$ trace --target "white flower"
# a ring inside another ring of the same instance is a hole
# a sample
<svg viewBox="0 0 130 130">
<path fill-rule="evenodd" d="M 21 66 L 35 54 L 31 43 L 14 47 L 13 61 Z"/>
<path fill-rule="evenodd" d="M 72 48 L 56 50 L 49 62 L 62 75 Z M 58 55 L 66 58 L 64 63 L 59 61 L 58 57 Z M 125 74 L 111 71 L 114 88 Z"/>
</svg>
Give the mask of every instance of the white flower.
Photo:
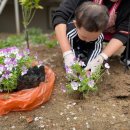
<svg viewBox="0 0 130 130">
<path fill-rule="evenodd" d="M 28 70 L 25 65 L 24 67 L 23 65 L 21 74 L 22 76 L 26 74 L 27 74 Z"/>
<path fill-rule="evenodd" d="M 41 66 L 43 66 L 43 62 L 41 61 L 40 60 L 37 66 L 39 68 Z"/>
<path fill-rule="evenodd" d="M 0 51 L 0 57 L 4 56 L 4 52 L 2 51 Z"/>
<path fill-rule="evenodd" d="M 79 65 L 83 67 L 86 66 L 84 62 L 82 60 L 81 62 L 80 60 Z"/>
<path fill-rule="evenodd" d="M 104 65 L 106 69 L 109 69 L 110 67 L 111 66 L 107 63 L 104 64 L 106 65 Z"/>
<path fill-rule="evenodd" d="M 77 82 L 72 81 L 71 84 L 72 89 L 74 90 L 78 90 L 79 83 Z"/>
<path fill-rule="evenodd" d="M 13 67 L 14 67 L 13 64 L 6 64 L 5 66 L 8 71 L 12 71 Z"/>
<path fill-rule="evenodd" d="M 10 62 L 11 62 L 11 58 L 7 57 L 9 58 L 5 58 L 4 61 L 4 63 L 7 64 Z"/>
<path fill-rule="evenodd" d="M 10 57 L 10 53 L 6 52 L 5 54 L 4 52 L 4 56 L 8 58 Z"/>
<path fill-rule="evenodd" d="M 2 76 L 0 79 L 0 84 L 2 82 L 3 78 Z"/>
<path fill-rule="evenodd" d="M 67 66 L 65 66 L 66 73 L 68 74 L 72 74 L 73 72 L 71 68 Z"/>
<path fill-rule="evenodd" d="M 2 65 L 0 65 L 0 76 L 2 74 L 4 70 L 4 66 Z"/>
<path fill-rule="evenodd" d="M 22 56 L 21 54 L 16 54 L 16 59 L 19 60 L 23 57 Z"/>
<path fill-rule="evenodd" d="M 11 52 L 11 53 L 16 55 L 17 54 L 19 53 L 19 49 L 15 47 L 12 47 Z"/>
</svg>

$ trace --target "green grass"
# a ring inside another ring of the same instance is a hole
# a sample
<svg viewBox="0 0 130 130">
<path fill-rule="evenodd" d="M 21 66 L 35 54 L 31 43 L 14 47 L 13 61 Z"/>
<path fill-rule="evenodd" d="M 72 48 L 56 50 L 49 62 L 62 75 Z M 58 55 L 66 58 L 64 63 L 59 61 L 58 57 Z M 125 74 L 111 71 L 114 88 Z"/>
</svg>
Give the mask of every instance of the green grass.
<svg viewBox="0 0 130 130">
<path fill-rule="evenodd" d="M 45 44 L 47 47 L 52 48 L 56 46 L 57 45 L 57 41 L 58 40 L 54 39 L 49 38 L 54 35 L 54 32 L 53 32 L 48 35 L 43 34 L 41 29 L 32 28 L 28 30 L 29 34 L 29 36 L 31 43 L 36 44 Z"/>
<path fill-rule="evenodd" d="M 20 45 L 24 42 L 24 38 L 23 35 L 11 35 L 4 40 L 0 40 L 0 48 L 2 48 L 14 46 L 22 46 Z"/>
<path fill-rule="evenodd" d="M 57 44 L 57 40 L 47 40 L 45 43 L 46 46 L 50 48 L 52 48 L 56 46 Z"/>
<path fill-rule="evenodd" d="M 53 39 L 50 37 L 54 35 L 54 33 L 51 33 L 47 35 L 42 33 L 42 30 L 41 29 L 31 28 L 28 30 L 29 36 L 29 42 L 33 44 L 43 44 L 47 46 L 48 48 L 52 48 L 56 46 L 57 44 L 57 40 L 55 39 Z M 22 46 L 25 41 L 24 38 L 24 34 L 20 34 L 22 35 L 12 35 L 8 36 L 5 40 L 0 40 L 0 48 L 10 47 L 13 46 L 18 46 L 16 47 L 21 46 Z"/>
</svg>

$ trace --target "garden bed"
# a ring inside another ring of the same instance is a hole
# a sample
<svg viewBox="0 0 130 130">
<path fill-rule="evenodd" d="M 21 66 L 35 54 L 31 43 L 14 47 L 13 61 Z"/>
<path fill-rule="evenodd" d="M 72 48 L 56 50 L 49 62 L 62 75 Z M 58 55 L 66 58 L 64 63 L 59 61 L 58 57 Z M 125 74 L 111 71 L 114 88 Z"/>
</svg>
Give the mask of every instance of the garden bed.
<svg viewBox="0 0 130 130">
<path fill-rule="evenodd" d="M 32 111 L 26 112 L 13 112 L 7 115 L 0 118 L 0 130 L 11 130 L 9 129 L 18 130 L 36 130 L 40 129 L 51 130 L 129 130 L 130 126 L 129 122 L 130 122 L 130 93 L 130 75 L 128 70 L 127 73 L 124 73 L 124 67 L 119 63 L 119 59 L 115 56 L 110 59 L 110 75 L 103 78 L 103 82 L 101 82 L 100 86 L 99 91 L 95 93 L 91 93 L 87 96 L 85 100 L 77 100 L 70 96 L 66 93 L 64 93 L 63 88 L 67 82 L 65 78 L 65 72 L 63 68 L 63 61 L 61 51 L 58 45 L 51 49 L 43 45 L 35 45 L 31 46 L 32 54 L 38 53 L 39 57 L 45 64 L 53 69 L 56 74 L 56 81 L 53 93 L 50 101 L 46 104 L 44 104 L 40 107 Z"/>
</svg>

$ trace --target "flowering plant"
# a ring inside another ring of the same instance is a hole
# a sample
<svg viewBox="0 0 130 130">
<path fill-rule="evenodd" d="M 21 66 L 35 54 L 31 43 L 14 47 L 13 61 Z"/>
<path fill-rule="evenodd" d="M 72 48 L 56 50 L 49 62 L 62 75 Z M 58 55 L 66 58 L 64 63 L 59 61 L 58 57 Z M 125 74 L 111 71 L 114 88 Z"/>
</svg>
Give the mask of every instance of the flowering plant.
<svg viewBox="0 0 130 130">
<path fill-rule="evenodd" d="M 9 92 L 15 90 L 17 88 L 18 82 L 17 82 L 19 77 L 24 75 L 27 74 L 29 68 L 32 67 L 32 62 L 34 59 L 34 58 L 29 56 L 29 52 L 30 53 L 28 49 L 24 50 L 25 51 L 21 51 L 16 47 L 9 47 L 11 48 L 0 49 L 0 90 L 3 91 L 7 91 Z"/>
<path fill-rule="evenodd" d="M 69 92 L 72 92 L 77 91 L 84 94 L 88 93 L 90 91 L 96 91 L 98 89 L 97 84 L 97 83 L 104 73 L 104 69 L 100 68 L 103 66 L 99 66 L 96 71 L 96 72 L 91 74 L 89 71 L 86 74 L 86 70 L 83 69 L 83 66 L 85 66 L 84 62 L 77 60 L 76 60 L 74 64 L 70 67 L 65 66 L 67 67 L 65 67 L 67 74 L 67 76 L 66 76 L 69 82 L 68 82 L 66 86 Z M 106 63 L 105 66 L 106 69 L 109 69 L 110 67 L 108 63 Z"/>
</svg>

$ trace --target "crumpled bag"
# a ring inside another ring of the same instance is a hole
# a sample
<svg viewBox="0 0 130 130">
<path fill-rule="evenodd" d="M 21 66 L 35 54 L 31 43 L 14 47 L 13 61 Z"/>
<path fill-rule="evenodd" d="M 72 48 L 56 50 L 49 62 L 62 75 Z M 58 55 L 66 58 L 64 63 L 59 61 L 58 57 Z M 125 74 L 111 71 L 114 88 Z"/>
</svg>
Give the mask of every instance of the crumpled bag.
<svg viewBox="0 0 130 130">
<path fill-rule="evenodd" d="M 48 101 L 49 100 L 54 86 L 55 76 L 55 75 L 51 68 L 45 67 L 45 82 L 41 82 L 38 87 L 29 89 L 22 90 L 17 92 L 9 93 L 0 93 L 0 115 L 2 115 L 6 114 L 11 111 L 22 111 L 31 110 Z"/>
</svg>

